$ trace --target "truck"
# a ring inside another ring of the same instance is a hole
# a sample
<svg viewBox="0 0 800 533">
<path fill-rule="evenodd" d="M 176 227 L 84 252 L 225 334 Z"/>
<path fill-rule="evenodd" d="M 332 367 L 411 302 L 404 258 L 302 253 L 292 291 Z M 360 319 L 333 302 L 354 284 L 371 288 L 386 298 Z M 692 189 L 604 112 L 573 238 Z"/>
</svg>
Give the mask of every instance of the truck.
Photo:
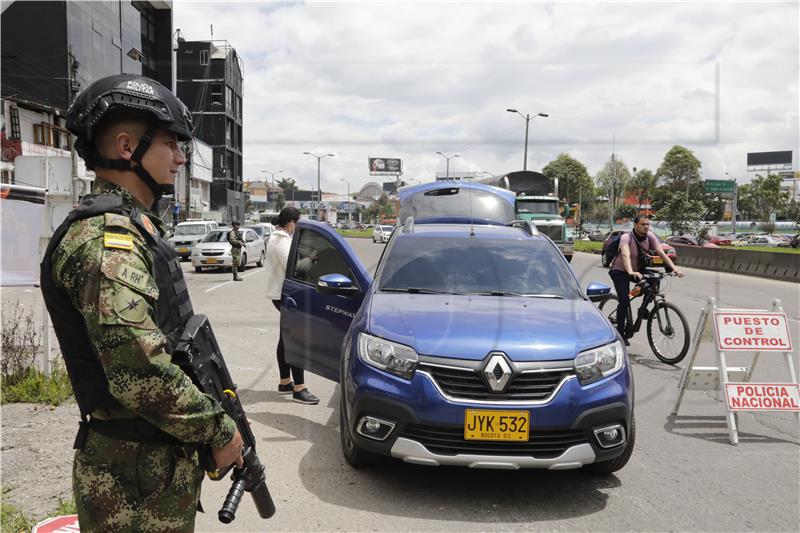
<svg viewBox="0 0 800 533">
<path fill-rule="evenodd" d="M 513 191 L 516 195 L 515 210 L 518 219 L 532 221 L 539 232 L 549 237 L 558 247 L 567 260 L 571 262 L 574 251 L 574 238 L 572 230 L 562 215 L 561 204 L 557 196 L 558 184 L 558 178 L 552 181 L 541 172 L 523 170 L 486 178 L 478 181 Z"/>
</svg>

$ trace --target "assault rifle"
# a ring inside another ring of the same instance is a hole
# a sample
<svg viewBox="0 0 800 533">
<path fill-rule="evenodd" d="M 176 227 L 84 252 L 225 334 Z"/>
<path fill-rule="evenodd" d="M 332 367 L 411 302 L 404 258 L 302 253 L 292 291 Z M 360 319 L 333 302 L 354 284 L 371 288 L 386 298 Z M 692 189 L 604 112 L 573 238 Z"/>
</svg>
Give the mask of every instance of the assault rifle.
<svg viewBox="0 0 800 533">
<path fill-rule="evenodd" d="M 206 315 L 194 315 L 188 321 L 172 356 L 172 361 L 179 366 L 192 380 L 199 389 L 219 401 L 225 411 L 235 422 L 243 440 L 244 445 L 242 453 L 245 467 L 233 471 L 233 483 L 223 504 L 218 513 L 219 520 L 225 524 L 232 522 L 244 492 L 250 492 L 259 514 L 263 518 L 270 518 L 276 511 L 266 483 L 264 469 L 256 453 L 256 441 L 251 431 L 243 408 L 236 393 L 236 387 L 232 380 Z M 210 447 L 200 451 L 200 463 L 212 480 L 220 480 L 235 466 L 231 465 L 222 470 L 217 470 Z"/>
</svg>

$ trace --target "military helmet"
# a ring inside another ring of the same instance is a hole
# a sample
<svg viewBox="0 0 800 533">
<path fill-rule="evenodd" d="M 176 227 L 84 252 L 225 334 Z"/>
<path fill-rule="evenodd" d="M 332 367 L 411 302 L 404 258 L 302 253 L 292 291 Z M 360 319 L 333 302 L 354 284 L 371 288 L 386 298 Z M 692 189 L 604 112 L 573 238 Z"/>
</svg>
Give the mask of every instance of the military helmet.
<svg viewBox="0 0 800 533">
<path fill-rule="evenodd" d="M 110 112 L 119 109 L 138 111 L 149 121 L 174 133 L 182 141 L 191 141 L 193 128 L 191 115 L 184 103 L 168 89 L 158 82 L 144 76 L 129 74 L 119 74 L 106 77 L 94 82 L 79 94 L 68 110 L 66 127 L 82 141 L 78 154 L 87 144 L 93 140 L 94 127 Z"/>
<path fill-rule="evenodd" d="M 240 226 L 240 221 L 238 219 L 234 219 L 231 221 L 231 225 L 234 226 Z"/>
</svg>

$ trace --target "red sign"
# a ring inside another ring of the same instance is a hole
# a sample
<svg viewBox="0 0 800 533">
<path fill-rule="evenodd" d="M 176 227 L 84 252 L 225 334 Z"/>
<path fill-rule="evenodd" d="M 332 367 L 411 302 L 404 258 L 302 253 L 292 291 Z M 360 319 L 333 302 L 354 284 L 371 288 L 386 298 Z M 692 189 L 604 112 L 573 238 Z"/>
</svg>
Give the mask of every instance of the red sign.
<svg viewBox="0 0 800 533">
<path fill-rule="evenodd" d="M 718 311 L 714 313 L 715 319 L 714 324 L 719 351 L 769 351 L 788 352 L 792 351 L 792 344 L 785 313 L 749 311 Z"/>
<path fill-rule="evenodd" d="M 792 383 L 726 383 L 725 389 L 729 411 L 800 411 L 800 385 Z"/>
<path fill-rule="evenodd" d="M 78 533 L 80 529 L 77 515 L 67 515 L 48 519 L 41 522 L 34 526 L 31 533 Z"/>
</svg>

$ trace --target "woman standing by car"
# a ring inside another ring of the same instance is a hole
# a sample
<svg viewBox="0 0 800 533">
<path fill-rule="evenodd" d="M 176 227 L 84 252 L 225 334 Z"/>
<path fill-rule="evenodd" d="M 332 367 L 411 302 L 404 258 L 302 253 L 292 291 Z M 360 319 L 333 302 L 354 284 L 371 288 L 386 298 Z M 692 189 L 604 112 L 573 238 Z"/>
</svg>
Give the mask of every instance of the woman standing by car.
<svg viewBox="0 0 800 533">
<path fill-rule="evenodd" d="M 267 295 L 277 310 L 281 311 L 281 293 L 286 271 L 292 237 L 296 224 L 300 217 L 300 211 L 293 207 L 286 207 L 279 213 L 276 223 L 277 228 L 271 235 L 267 245 L 266 261 L 267 269 Z M 278 390 L 281 394 L 293 393 L 293 401 L 300 403 L 314 405 L 320 400 L 308 390 L 304 382 L 304 373 L 303 369 L 291 366 L 286 363 L 284 355 L 284 344 L 279 324 L 279 339 L 276 351 L 280 375 Z"/>
</svg>

